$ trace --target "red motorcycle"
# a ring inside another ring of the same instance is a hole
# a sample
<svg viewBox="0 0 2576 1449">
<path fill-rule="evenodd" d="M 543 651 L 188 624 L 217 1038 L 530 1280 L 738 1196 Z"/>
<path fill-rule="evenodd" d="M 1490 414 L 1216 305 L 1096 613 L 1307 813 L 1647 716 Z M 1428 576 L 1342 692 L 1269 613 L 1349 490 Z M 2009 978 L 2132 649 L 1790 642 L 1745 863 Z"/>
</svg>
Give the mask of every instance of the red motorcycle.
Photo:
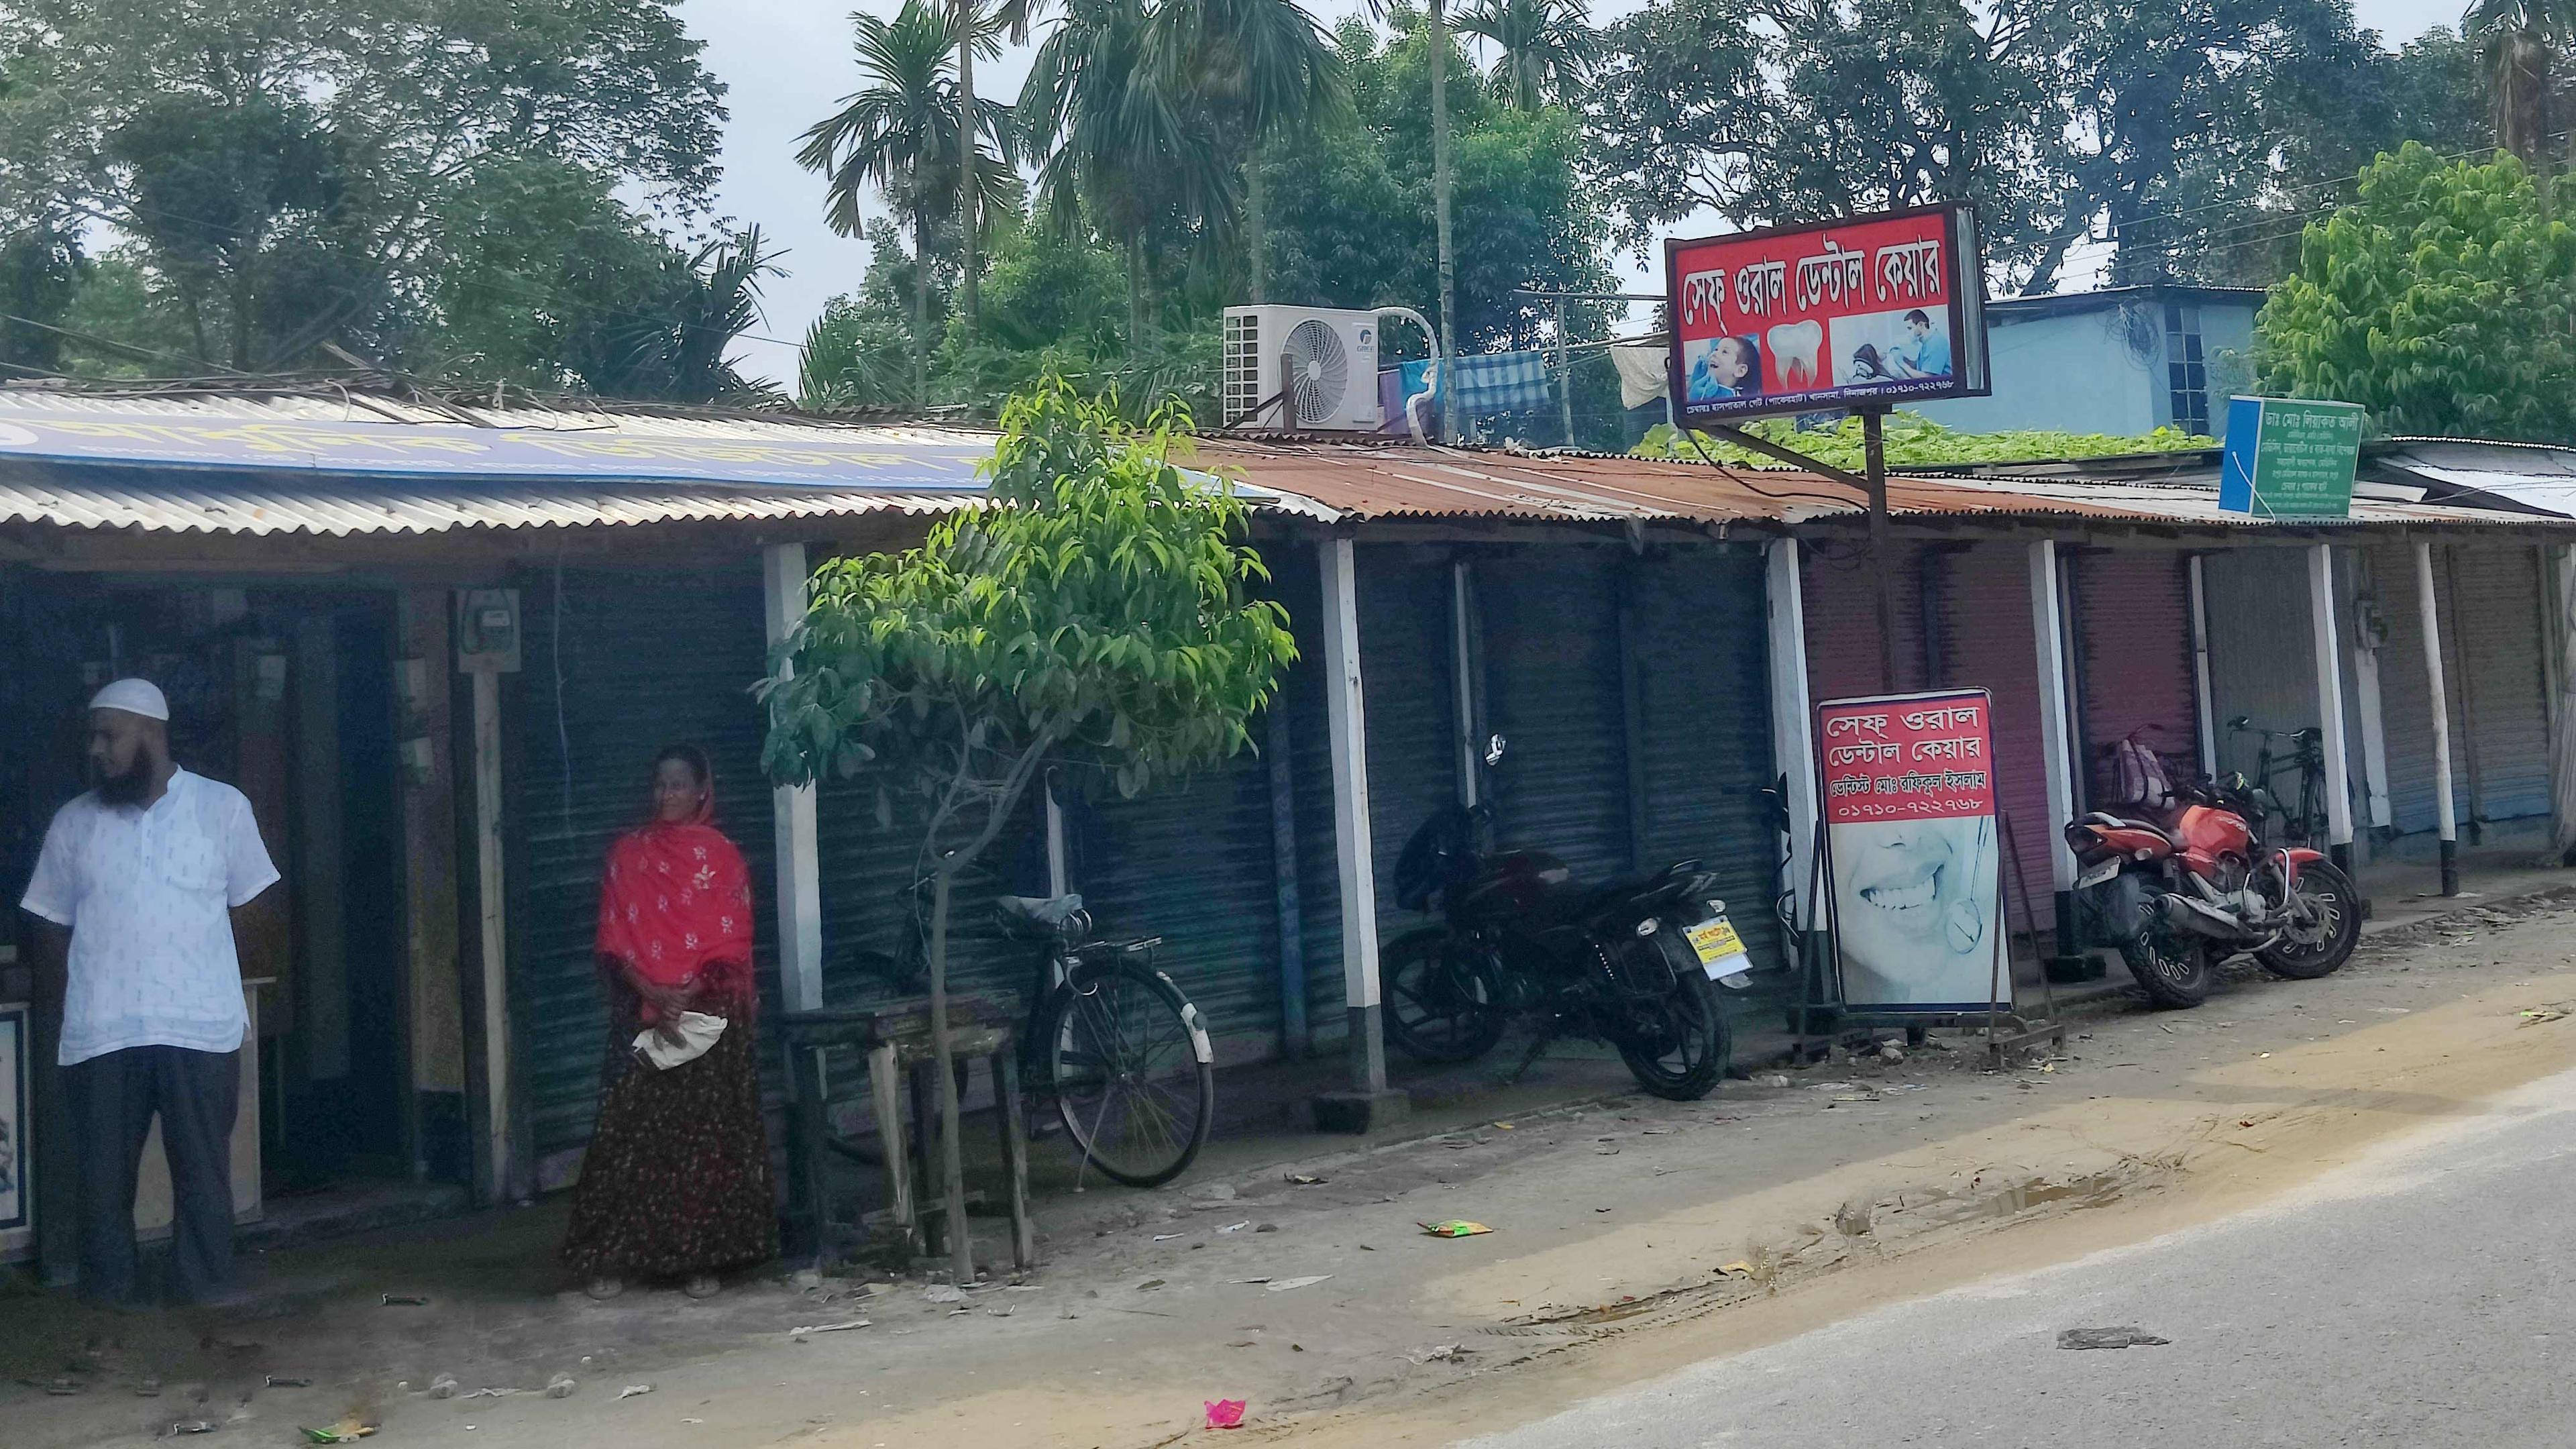
<svg viewBox="0 0 2576 1449">
<path fill-rule="evenodd" d="M 2337 970 L 2348 960 L 2360 936 L 2361 900 L 2351 880 L 2316 849 L 2267 845 L 2262 834 L 2267 813 L 2259 792 L 2233 774 L 2223 781 L 2172 787 L 2174 802 L 2154 819 L 2091 813 L 2067 825 L 2065 836 L 2080 866 L 2076 893 L 2156 1005 L 2170 1008 L 2197 1007 L 2207 996 L 2220 961 L 2250 952 L 2264 968 L 2286 979 L 2315 979 Z"/>
</svg>

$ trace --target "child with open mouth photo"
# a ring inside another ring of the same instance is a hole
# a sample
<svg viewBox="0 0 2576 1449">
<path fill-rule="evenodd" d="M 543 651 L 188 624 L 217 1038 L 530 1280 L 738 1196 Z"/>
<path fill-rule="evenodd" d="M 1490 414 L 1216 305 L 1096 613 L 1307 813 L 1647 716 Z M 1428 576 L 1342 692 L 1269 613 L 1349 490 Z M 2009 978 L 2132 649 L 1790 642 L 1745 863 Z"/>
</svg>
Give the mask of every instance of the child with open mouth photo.
<svg viewBox="0 0 2576 1449">
<path fill-rule="evenodd" d="M 1998 877 L 1991 819 L 1963 818 L 1850 822 L 1834 825 L 1830 844 L 1846 1000 L 1856 1005 L 1981 1005 L 1990 990 L 1992 922 Z"/>
</svg>

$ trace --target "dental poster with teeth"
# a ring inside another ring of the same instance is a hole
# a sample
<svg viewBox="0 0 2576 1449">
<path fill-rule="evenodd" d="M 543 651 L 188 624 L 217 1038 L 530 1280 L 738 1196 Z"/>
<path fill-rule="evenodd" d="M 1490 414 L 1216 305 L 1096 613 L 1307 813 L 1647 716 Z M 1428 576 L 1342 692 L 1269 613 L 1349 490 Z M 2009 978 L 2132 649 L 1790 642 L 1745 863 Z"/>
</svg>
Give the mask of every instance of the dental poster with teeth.
<svg viewBox="0 0 2576 1449">
<path fill-rule="evenodd" d="M 1988 394 L 1982 274 L 1973 210 L 1964 206 L 1940 206 L 1808 226 L 1779 228 L 1666 244 L 1666 273 L 1674 333 L 1668 362 L 1677 412 L 1684 423 L 1712 423 L 1765 414 Z"/>
<path fill-rule="evenodd" d="M 1843 1000 L 1850 1007 L 1899 1012 L 1967 1012 L 2010 1007 L 2009 975 L 2000 969 L 2002 900 L 1989 696 L 1985 690 L 1948 691 L 1827 701 L 1818 706 L 1826 865 Z"/>
</svg>

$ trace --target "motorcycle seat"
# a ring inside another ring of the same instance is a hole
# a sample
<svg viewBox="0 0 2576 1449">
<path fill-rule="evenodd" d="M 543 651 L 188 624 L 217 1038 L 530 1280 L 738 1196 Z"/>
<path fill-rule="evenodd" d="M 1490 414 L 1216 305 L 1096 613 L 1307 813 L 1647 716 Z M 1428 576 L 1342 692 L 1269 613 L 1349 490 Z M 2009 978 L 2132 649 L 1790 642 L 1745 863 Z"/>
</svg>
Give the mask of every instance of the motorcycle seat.
<svg viewBox="0 0 2576 1449">
<path fill-rule="evenodd" d="M 2076 823 L 2101 826 L 2105 828 L 2141 830 L 2171 840 L 2170 832 L 2162 825 L 2149 821 L 2115 816 L 2104 812 L 2095 811 L 2085 815 Z"/>
</svg>

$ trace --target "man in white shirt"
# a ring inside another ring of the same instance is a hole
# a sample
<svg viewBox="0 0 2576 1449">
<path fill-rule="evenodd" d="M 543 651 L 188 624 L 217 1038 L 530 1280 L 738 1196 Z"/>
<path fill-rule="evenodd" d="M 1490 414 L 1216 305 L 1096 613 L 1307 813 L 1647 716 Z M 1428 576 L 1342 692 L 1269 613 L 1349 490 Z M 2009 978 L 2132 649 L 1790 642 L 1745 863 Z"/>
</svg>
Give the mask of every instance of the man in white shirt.
<svg viewBox="0 0 2576 1449">
<path fill-rule="evenodd" d="M 94 788 L 55 814 L 21 907 L 35 916 L 38 978 L 60 987 L 64 1007 L 59 1060 L 79 1149 L 80 1292 L 91 1301 L 121 1305 L 136 1299 L 135 1193 L 141 1156 L 153 1118 L 159 1116 L 175 1196 L 170 1292 L 182 1302 L 216 1302 L 231 1292 L 232 1220 L 230 1141 L 237 1111 L 239 1056 L 247 1028 L 235 931 L 243 909 L 278 879 L 248 801 L 237 789 L 178 769 L 169 756 L 166 698 L 148 681 L 125 678 L 102 689 L 90 705 L 88 757 Z"/>
</svg>

